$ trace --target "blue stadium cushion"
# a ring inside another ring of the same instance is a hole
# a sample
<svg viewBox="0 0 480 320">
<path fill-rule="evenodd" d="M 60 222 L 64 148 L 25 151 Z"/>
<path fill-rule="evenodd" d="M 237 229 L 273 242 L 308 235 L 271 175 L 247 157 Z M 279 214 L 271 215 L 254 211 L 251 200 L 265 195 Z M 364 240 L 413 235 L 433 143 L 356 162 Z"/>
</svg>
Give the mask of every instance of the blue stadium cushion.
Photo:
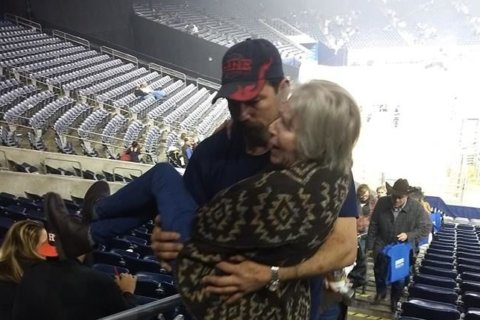
<svg viewBox="0 0 480 320">
<path fill-rule="evenodd" d="M 425 255 L 424 260 L 432 260 L 444 262 L 448 263 L 453 264 L 454 260 L 454 258 L 453 254 L 447 255 L 441 254 L 443 255 L 432 253 L 431 254 L 429 250 Z"/>
<path fill-rule="evenodd" d="M 457 278 L 457 272 L 453 270 L 449 270 L 427 266 L 421 266 L 419 269 L 420 273 L 428 274 L 437 276 L 446 277 L 453 279 Z"/>
<path fill-rule="evenodd" d="M 422 260 L 422 265 L 426 266 L 430 266 L 440 268 L 451 270 L 453 270 L 454 266 L 452 263 L 453 262 L 448 262 L 440 261 L 429 258 L 426 258 Z"/>
<path fill-rule="evenodd" d="M 473 230 L 475 229 L 474 226 L 466 224 L 459 224 L 455 227 L 457 227 L 457 229 L 468 230 Z"/>
<path fill-rule="evenodd" d="M 472 254 L 478 254 L 480 252 L 480 248 L 478 249 L 466 247 L 462 246 L 463 247 L 458 247 L 457 250 L 458 252 L 462 252 Z"/>
<path fill-rule="evenodd" d="M 447 245 L 439 243 L 433 243 L 433 241 L 430 245 L 430 248 L 442 250 L 448 251 L 453 253 L 455 251 L 455 247 L 451 245 Z"/>
<path fill-rule="evenodd" d="M 95 270 L 106 273 L 112 275 L 114 275 L 122 273 L 130 273 L 129 269 L 128 269 L 124 267 L 117 266 L 106 264 L 95 264 L 91 267 Z"/>
<path fill-rule="evenodd" d="M 123 257 L 126 256 L 133 258 L 137 258 L 137 260 L 140 256 L 140 254 L 132 251 L 129 251 L 121 249 L 113 249 L 109 251 L 116 254 L 117 254 Z"/>
<path fill-rule="evenodd" d="M 16 198 L 14 195 L 7 193 L 3 192 L 1 193 L 0 194 L 0 205 L 4 207 L 8 207 L 10 205 L 14 205 L 16 202 Z"/>
<path fill-rule="evenodd" d="M 456 304 L 458 298 L 458 294 L 452 289 L 448 289 L 443 287 L 440 287 L 429 285 L 415 283 L 409 287 L 408 292 L 409 290 L 409 298 L 416 298 L 432 300 L 432 301 L 448 303 L 452 304 Z"/>
<path fill-rule="evenodd" d="M 144 232 L 142 232 L 135 230 L 131 233 L 134 234 L 132 235 L 136 237 L 144 240 L 147 241 L 147 245 L 149 243 L 151 238 L 151 234 Z"/>
<path fill-rule="evenodd" d="M 3 236 L 8 230 L 15 222 L 13 219 L 6 217 L 0 217 L 0 236 Z"/>
<path fill-rule="evenodd" d="M 416 283 L 431 285 L 437 286 L 445 288 L 452 289 L 456 288 L 457 284 L 455 280 L 451 278 L 435 276 L 426 274 L 418 274 L 413 277 L 413 281 Z"/>
<path fill-rule="evenodd" d="M 125 263 L 121 255 L 112 252 L 94 251 L 92 253 L 94 263 L 99 263 L 112 265 L 119 266 L 125 266 Z"/>
<path fill-rule="evenodd" d="M 480 320 L 480 308 L 470 308 L 465 315 L 465 316 L 464 320 Z"/>
<path fill-rule="evenodd" d="M 139 253 L 141 257 L 142 257 L 154 254 L 150 246 L 144 245 L 136 245 L 133 249 L 134 251 Z"/>
<path fill-rule="evenodd" d="M 474 307 L 479 307 L 480 305 L 480 292 L 477 292 L 465 291 L 462 297 L 463 304 L 464 302 L 464 307 L 468 309 Z"/>
<path fill-rule="evenodd" d="M 427 320 L 458 320 L 460 317 L 460 313 L 455 305 L 428 300 L 420 299 L 410 299 L 402 304 L 402 316 L 406 316 L 415 317 Z"/>
</svg>

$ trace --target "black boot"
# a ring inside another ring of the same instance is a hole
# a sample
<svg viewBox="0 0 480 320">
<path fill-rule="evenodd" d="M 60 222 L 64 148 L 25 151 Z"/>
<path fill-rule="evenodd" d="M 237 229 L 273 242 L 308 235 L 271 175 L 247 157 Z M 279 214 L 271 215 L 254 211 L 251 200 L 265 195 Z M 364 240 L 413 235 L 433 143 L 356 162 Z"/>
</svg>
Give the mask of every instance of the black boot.
<svg viewBox="0 0 480 320">
<path fill-rule="evenodd" d="M 386 298 L 386 292 L 381 292 L 383 293 L 378 293 L 376 294 L 374 299 L 371 304 L 374 305 L 378 305 L 380 302 Z"/>
<path fill-rule="evenodd" d="M 110 196 L 110 189 L 108 183 L 104 181 L 98 181 L 93 183 L 90 187 L 85 194 L 82 208 L 80 212 L 82 216 L 82 222 L 89 224 L 94 217 L 94 207 L 97 202 L 102 199 Z"/>
<path fill-rule="evenodd" d="M 80 218 L 69 213 L 65 206 L 63 199 L 57 193 L 47 193 L 45 196 L 45 213 L 50 227 L 60 240 L 57 249 L 61 257 L 76 258 L 91 251 L 92 251 L 88 234 L 88 225 L 83 223 Z"/>
</svg>

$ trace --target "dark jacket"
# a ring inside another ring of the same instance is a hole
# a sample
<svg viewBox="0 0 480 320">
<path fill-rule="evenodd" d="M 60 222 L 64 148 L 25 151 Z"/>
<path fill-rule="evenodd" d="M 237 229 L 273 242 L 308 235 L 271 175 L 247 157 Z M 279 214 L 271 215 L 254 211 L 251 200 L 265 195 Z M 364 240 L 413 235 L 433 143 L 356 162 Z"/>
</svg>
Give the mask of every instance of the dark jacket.
<svg viewBox="0 0 480 320">
<path fill-rule="evenodd" d="M 13 313 L 13 319 L 18 320 L 44 319 L 55 320 L 83 320 L 96 319 L 122 311 L 134 305 L 133 295 L 124 296 L 118 286 L 111 277 L 82 265 L 77 260 L 68 260 L 64 261 L 46 261 L 33 266 L 27 271 L 18 287 Z"/>
<path fill-rule="evenodd" d="M 417 243 L 420 238 L 428 234 L 428 227 L 424 218 L 424 209 L 420 203 L 414 199 L 408 198 L 404 207 L 395 220 L 392 211 L 392 198 L 388 196 L 379 199 L 375 207 L 371 218 L 368 232 L 367 245 L 368 250 L 374 250 L 375 255 L 379 253 L 386 245 L 397 241 L 397 235 L 401 233 L 407 233 L 408 240 L 414 249 Z"/>
<path fill-rule="evenodd" d="M 8 320 L 12 319 L 12 311 L 14 303 L 17 288 L 18 284 L 12 281 L 0 280 L 0 320 Z M 30 268 L 31 265 L 35 263 L 34 261 L 26 260 L 20 262 L 21 266 L 24 271 Z"/>
</svg>

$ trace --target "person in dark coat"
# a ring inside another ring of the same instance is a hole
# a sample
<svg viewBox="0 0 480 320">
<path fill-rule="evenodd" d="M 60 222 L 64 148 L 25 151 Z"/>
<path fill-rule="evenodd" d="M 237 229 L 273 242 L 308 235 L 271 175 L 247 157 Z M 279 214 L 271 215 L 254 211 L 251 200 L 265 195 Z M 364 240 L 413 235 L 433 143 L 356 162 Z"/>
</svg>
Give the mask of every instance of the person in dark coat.
<svg viewBox="0 0 480 320">
<path fill-rule="evenodd" d="M 384 255 L 380 254 L 386 245 L 398 242 L 409 242 L 414 249 L 417 242 L 429 229 L 424 218 L 424 210 L 421 204 L 407 195 L 412 191 L 406 179 L 398 179 L 392 187 L 387 182 L 387 191 L 389 196 L 380 198 L 375 207 L 372 215 L 368 232 L 367 247 L 369 254 L 373 253 L 374 261 L 374 270 L 376 286 L 376 294 L 373 303 L 377 304 L 386 297 L 387 287 L 385 278 L 387 265 L 382 262 Z M 392 283 L 391 296 L 391 306 L 393 311 L 400 297 L 404 286 L 404 280 Z"/>
<path fill-rule="evenodd" d="M 25 220 L 14 223 L 7 232 L 0 250 L 0 319 L 5 320 L 10 320 L 17 288 L 24 274 L 25 270 L 29 269 L 32 265 L 41 261 L 47 256 L 55 256 L 56 252 L 49 244 L 46 230 L 41 222 L 30 220 Z"/>
</svg>

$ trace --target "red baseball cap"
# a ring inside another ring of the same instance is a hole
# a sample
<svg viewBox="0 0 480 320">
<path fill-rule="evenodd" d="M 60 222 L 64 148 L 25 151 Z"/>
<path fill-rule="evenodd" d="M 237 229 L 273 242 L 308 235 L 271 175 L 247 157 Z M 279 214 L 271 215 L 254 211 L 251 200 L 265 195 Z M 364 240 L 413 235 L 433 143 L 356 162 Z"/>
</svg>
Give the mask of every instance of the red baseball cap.
<svg viewBox="0 0 480 320">
<path fill-rule="evenodd" d="M 251 100 L 257 96 L 263 88 L 267 80 L 279 79 L 284 77 L 282 60 L 278 50 L 272 43 L 264 39 L 248 39 L 244 41 L 236 44 L 226 51 L 222 61 L 222 86 L 213 100 L 213 104 L 219 98 L 225 98 L 237 101 L 247 101 Z"/>
<path fill-rule="evenodd" d="M 38 249 L 38 253 L 42 256 L 47 257 L 58 257 L 58 253 L 57 250 L 55 246 L 55 234 L 51 233 L 47 233 L 48 239 L 47 237 L 47 241 L 40 245 Z"/>
</svg>

